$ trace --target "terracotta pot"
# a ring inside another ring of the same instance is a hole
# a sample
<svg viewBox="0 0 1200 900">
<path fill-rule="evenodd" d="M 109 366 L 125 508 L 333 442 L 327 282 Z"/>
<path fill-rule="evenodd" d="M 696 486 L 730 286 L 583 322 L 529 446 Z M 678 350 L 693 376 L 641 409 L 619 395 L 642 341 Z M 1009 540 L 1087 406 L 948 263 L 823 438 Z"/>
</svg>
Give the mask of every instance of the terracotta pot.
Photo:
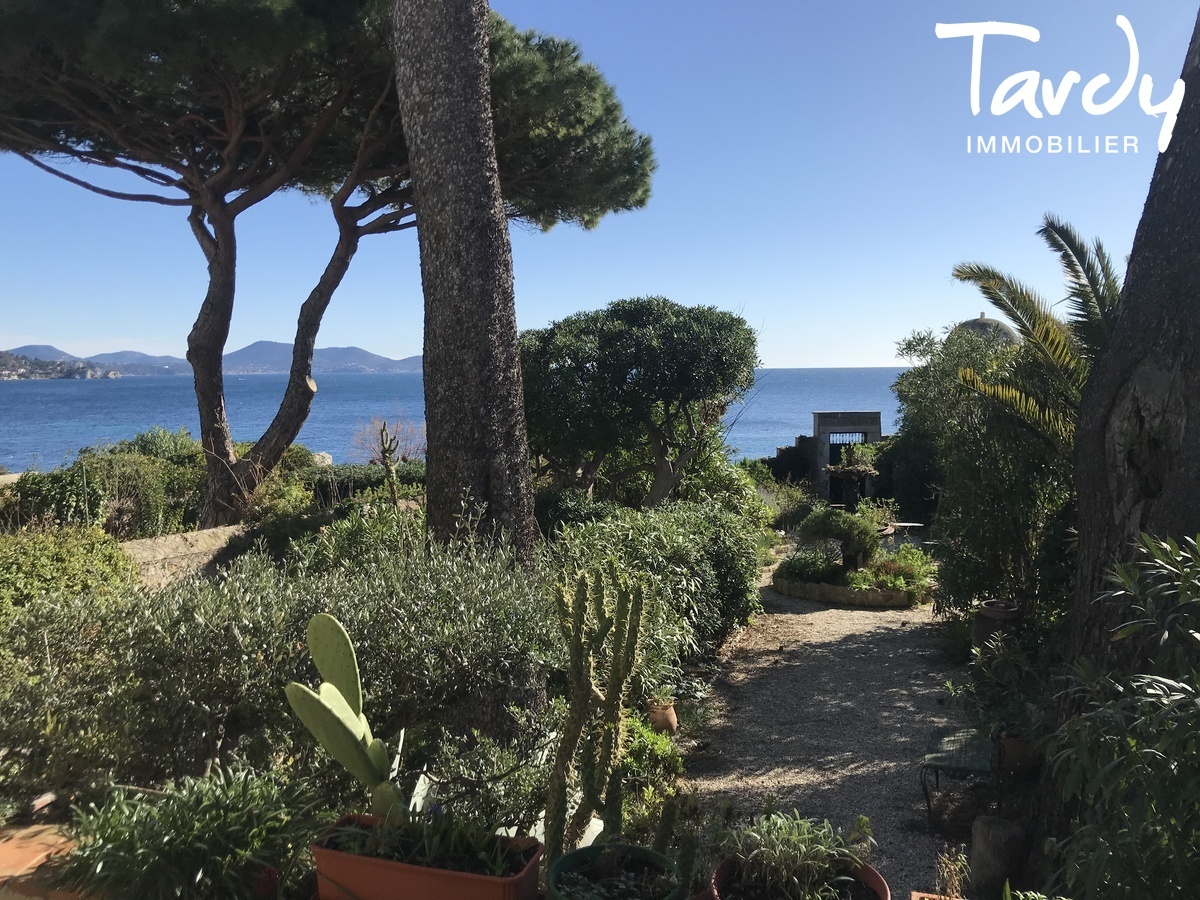
<svg viewBox="0 0 1200 900">
<path fill-rule="evenodd" d="M 714 873 L 709 887 L 693 895 L 692 900 L 720 900 L 720 891 L 731 882 L 736 870 L 736 860 L 728 857 L 718 867 Z M 875 893 L 880 900 L 891 900 L 890 888 L 879 872 L 869 865 L 864 863 L 852 873 L 858 880 Z"/>
<path fill-rule="evenodd" d="M 316 863 L 319 900 L 537 900 L 539 864 L 545 847 L 539 843 L 533 856 L 521 872 L 511 877 L 496 877 L 414 865 L 342 852 L 315 843 L 311 848 Z M 353 815 L 338 820 L 334 828 L 349 824 L 372 826 L 379 824 L 378 817 Z"/>
<path fill-rule="evenodd" d="M 992 600 L 984 600 L 975 608 L 971 625 L 972 647 L 984 647 L 994 634 L 1005 629 L 1013 622 L 1020 618 L 1020 610 L 1015 604 L 1004 601 Z"/>
<path fill-rule="evenodd" d="M 620 851 L 629 858 L 639 860 L 655 866 L 674 876 L 677 886 L 664 900 L 682 900 L 687 886 L 680 884 L 680 874 L 677 864 L 671 859 L 647 847 L 621 844 L 595 844 L 563 854 L 551 867 L 547 875 L 548 897 L 552 900 L 572 900 L 571 896 L 561 891 L 558 886 L 559 876 L 577 870 L 595 858 L 610 850 Z"/>
<path fill-rule="evenodd" d="M 668 734 L 674 736 L 678 728 L 678 721 L 673 703 L 662 703 L 660 704 L 650 704 L 647 708 L 647 717 L 652 729 L 656 732 Z"/>
</svg>

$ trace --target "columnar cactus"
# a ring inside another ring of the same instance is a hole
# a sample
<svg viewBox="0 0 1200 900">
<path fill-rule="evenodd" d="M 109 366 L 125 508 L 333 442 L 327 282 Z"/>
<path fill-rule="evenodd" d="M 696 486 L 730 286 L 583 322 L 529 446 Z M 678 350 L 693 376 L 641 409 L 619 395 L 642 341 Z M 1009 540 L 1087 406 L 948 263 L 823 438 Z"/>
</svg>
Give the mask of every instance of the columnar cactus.
<svg viewBox="0 0 1200 900">
<path fill-rule="evenodd" d="M 322 613 L 312 617 L 307 627 L 307 639 L 310 652 L 323 681 L 316 692 L 297 682 L 288 683 L 285 691 L 292 709 L 326 751 L 367 787 L 372 799 L 372 814 L 398 822 L 403 816 L 407 805 L 390 777 L 391 771 L 385 743 L 373 736 L 362 710 L 362 691 L 357 659 L 349 637 L 342 625 L 331 615 Z"/>
<path fill-rule="evenodd" d="M 610 566 L 607 580 L 616 594 L 613 602 L 603 573 L 578 575 L 573 591 L 564 584 L 558 593 L 559 617 L 569 653 L 567 720 L 560 740 L 548 792 L 546 819 L 546 842 L 551 863 L 577 841 L 593 812 L 602 811 L 606 836 L 620 833 L 621 782 L 619 772 L 614 772 L 620 755 L 625 703 L 638 659 L 640 628 L 644 599 L 641 586 L 630 589 Z M 570 772 L 578 751 L 580 801 L 568 824 L 567 794 Z"/>
</svg>

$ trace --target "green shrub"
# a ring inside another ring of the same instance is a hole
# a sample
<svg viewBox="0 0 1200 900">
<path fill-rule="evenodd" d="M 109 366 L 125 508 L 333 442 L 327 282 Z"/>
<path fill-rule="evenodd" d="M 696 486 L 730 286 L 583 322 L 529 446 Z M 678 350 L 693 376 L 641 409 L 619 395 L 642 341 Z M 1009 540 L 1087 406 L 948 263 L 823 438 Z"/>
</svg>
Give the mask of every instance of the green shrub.
<svg viewBox="0 0 1200 900">
<path fill-rule="evenodd" d="M 684 771 L 682 756 L 674 742 L 667 734 L 655 733 L 643 718 L 631 715 L 626 721 L 626 742 L 619 770 L 623 787 L 623 839 L 652 843 L 666 802 L 678 794 L 678 782 Z"/>
<path fill-rule="evenodd" d="M 857 589 L 900 590 L 909 593 L 914 602 L 924 602 L 929 599 L 936 583 L 937 564 L 932 557 L 910 544 L 902 544 L 893 552 L 882 552 L 876 555 L 866 567 L 848 575 L 848 585 Z"/>
<path fill-rule="evenodd" d="M 773 517 L 772 512 L 760 496 L 754 480 L 749 473 L 729 461 L 723 443 L 699 458 L 671 494 L 676 500 L 717 506 L 740 517 L 751 527 L 759 528 L 768 525 Z"/>
<path fill-rule="evenodd" d="M 203 469 L 204 465 L 203 451 L 199 441 L 192 438 L 189 431 L 182 426 L 177 432 L 172 432 L 160 426 L 153 426 L 148 431 L 139 433 L 129 440 L 119 442 L 113 450 L 117 453 L 131 453 L 163 460 L 178 465 Z"/>
<path fill-rule="evenodd" d="M 734 464 L 747 473 L 758 487 L 770 487 L 777 483 L 772 472 L 763 459 L 752 459 L 743 457 Z"/>
<path fill-rule="evenodd" d="M 61 874 L 65 884 L 91 896 L 136 897 L 154 900 L 263 897 L 296 889 L 307 867 L 300 864 L 307 845 L 330 818 L 305 784 L 286 785 L 249 771 L 218 771 L 208 778 L 185 778 L 161 795 L 147 795 L 126 789 L 116 788 L 103 805 L 75 809 L 70 831 L 76 847 L 65 859 Z"/>
<path fill-rule="evenodd" d="M 1073 815 L 1071 830 L 1057 848 L 1069 892 L 1102 900 L 1141 897 L 1169 900 L 1191 896 L 1200 878 L 1200 781 L 1197 777 L 1197 736 L 1200 732 L 1200 661 L 1195 638 L 1200 628 L 1200 549 L 1191 538 L 1180 545 L 1143 536 L 1140 559 L 1116 571 L 1116 589 L 1096 601 L 1128 609 L 1133 619 L 1114 633 L 1122 658 L 1139 661 L 1137 674 L 1101 669 L 1089 660 L 1078 661 L 1068 687 L 1067 707 L 1078 712 L 1055 733 L 1051 746 L 1053 766 Z"/>
<path fill-rule="evenodd" d="M 799 482 L 783 481 L 772 484 L 768 489 L 770 496 L 769 505 L 776 511 L 770 527 L 785 532 L 792 532 L 806 519 L 819 504 L 818 499 L 807 481 Z"/>
<path fill-rule="evenodd" d="M 623 779 L 626 786 L 641 790 L 652 788 L 662 791 L 674 786 L 677 779 L 683 776 L 684 769 L 682 755 L 674 742 L 667 734 L 655 732 L 644 718 L 631 715 L 626 721 L 626 742 L 621 764 Z"/>
<path fill-rule="evenodd" d="M 99 529 L 63 528 L 43 530 L 26 530 L 0 535 L 0 614 L 8 606 L 22 606 L 42 596 L 58 594 L 74 596 L 127 584 L 134 577 L 135 565 L 122 551 L 118 543 Z"/>
<path fill-rule="evenodd" d="M 156 458 L 132 453 L 108 454 L 96 454 L 88 453 L 80 458 L 73 466 L 86 468 L 89 478 L 101 485 L 106 500 L 103 525 L 106 532 L 122 540 L 160 535 L 168 531 L 166 483 L 168 468 L 173 468 L 170 464 Z"/>
<path fill-rule="evenodd" d="M 831 540 L 840 542 L 844 567 L 852 570 L 867 564 L 881 545 L 877 527 L 870 516 L 856 516 L 839 509 L 822 505 L 817 508 L 802 522 L 797 534 L 799 542 L 807 544 Z"/>
<path fill-rule="evenodd" d="M 551 537 L 563 526 L 580 524 L 607 518 L 617 513 L 620 508 L 616 502 L 611 500 L 598 500 L 577 489 L 568 489 L 561 491 L 540 491 L 535 499 L 535 515 L 543 535 Z"/>
<path fill-rule="evenodd" d="M 722 509 L 687 503 L 672 503 L 644 512 L 623 510 L 608 519 L 563 528 L 555 545 L 555 556 L 566 569 L 593 567 L 608 559 L 616 560 L 623 573 L 642 583 L 653 599 L 648 604 L 647 665 L 671 668 L 680 660 L 693 661 L 715 649 L 738 625 L 745 624 L 758 609 L 758 570 L 754 540 L 742 519 Z"/>
<path fill-rule="evenodd" d="M 0 784 L 0 794 L 27 800 L 44 790 L 87 796 L 108 782 L 150 786 L 238 759 L 259 770 L 284 760 L 306 772 L 317 750 L 282 702 L 282 686 L 292 680 L 311 682 L 315 674 L 303 648 L 305 623 L 318 611 L 332 612 L 348 627 L 357 649 L 378 735 L 393 746 L 401 729 L 407 728 L 414 753 L 446 731 L 467 733 L 472 727 L 501 738 L 514 731 L 506 704 L 534 707 L 545 701 L 545 672 L 558 664 L 559 644 L 543 577 L 518 567 L 508 552 L 481 544 L 426 547 L 420 522 L 395 529 L 397 543 L 382 542 L 351 568 L 329 568 L 303 557 L 282 572 L 260 553 L 237 559 L 221 580 L 188 580 L 155 593 L 130 588 L 102 597 L 46 597 L 35 599 L 0 621 L 0 643 L 11 655 L 12 678 L 0 684 L 0 745 L 22 759 L 19 775 Z"/>
<path fill-rule="evenodd" d="M 837 584 L 845 582 L 845 573 L 840 561 L 840 552 L 827 544 L 800 546 L 780 564 L 778 571 L 781 576 L 798 581 Z"/>
<path fill-rule="evenodd" d="M 335 507 L 361 492 L 384 485 L 386 480 L 386 469 L 380 464 L 338 464 L 331 467 L 311 467 L 297 474 L 305 483 L 311 486 L 318 503 L 327 508 Z M 425 467 L 423 459 L 396 463 L 396 481 L 402 485 L 424 485 Z"/>
<path fill-rule="evenodd" d="M 90 476 L 85 467 L 77 464 L 65 469 L 59 469 L 46 473 L 28 471 L 22 474 L 12 488 L 17 500 L 10 508 L 10 525 L 18 527 L 29 524 L 91 526 L 103 524 L 108 500 L 101 483 Z"/>
</svg>

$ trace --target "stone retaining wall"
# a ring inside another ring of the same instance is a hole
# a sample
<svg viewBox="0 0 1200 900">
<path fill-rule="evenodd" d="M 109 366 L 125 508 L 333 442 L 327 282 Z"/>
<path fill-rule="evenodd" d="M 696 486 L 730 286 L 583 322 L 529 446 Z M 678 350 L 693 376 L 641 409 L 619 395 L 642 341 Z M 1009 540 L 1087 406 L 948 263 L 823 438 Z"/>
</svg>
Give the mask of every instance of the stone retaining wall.
<svg viewBox="0 0 1200 900">
<path fill-rule="evenodd" d="M 137 563 L 140 581 L 151 590 L 159 588 L 210 567 L 234 538 L 243 535 L 244 529 L 240 526 L 227 526 L 194 532 L 135 540 L 122 543 L 122 549 Z"/>
<path fill-rule="evenodd" d="M 904 591 L 867 589 L 863 590 L 829 584 L 799 581 L 787 578 L 776 573 L 772 585 L 775 590 L 785 595 L 828 605 L 870 608 L 907 608 L 913 606 L 913 602 L 908 593 Z"/>
</svg>

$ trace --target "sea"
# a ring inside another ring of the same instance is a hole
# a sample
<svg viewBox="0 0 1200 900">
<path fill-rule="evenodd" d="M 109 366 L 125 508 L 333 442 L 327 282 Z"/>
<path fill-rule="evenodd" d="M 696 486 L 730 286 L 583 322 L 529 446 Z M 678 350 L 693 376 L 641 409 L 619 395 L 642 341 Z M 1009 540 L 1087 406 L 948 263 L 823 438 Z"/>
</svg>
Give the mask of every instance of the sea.
<svg viewBox="0 0 1200 900">
<path fill-rule="evenodd" d="M 81 448 L 114 443 L 158 424 L 175 432 L 182 426 L 198 437 L 199 427 L 191 376 L 127 376 L 119 379 L 0 381 L 0 464 L 11 471 L 47 470 L 72 461 Z M 811 435 L 813 411 L 880 411 L 884 435 L 896 430 L 898 403 L 891 387 L 903 368 L 800 368 L 757 370 L 754 386 L 742 402 L 732 405 L 724 419 L 732 458 L 773 456 L 779 447 L 794 445 L 796 436 Z M 336 462 L 364 461 L 362 438 L 374 417 L 413 424 L 422 422 L 425 408 L 421 373 L 389 374 L 328 374 L 321 377 L 310 414 L 298 439 L 312 450 L 330 453 Z M 250 441 L 258 437 L 273 418 L 286 386 L 286 375 L 250 375 L 226 377 L 226 406 L 235 440 Z"/>
</svg>

